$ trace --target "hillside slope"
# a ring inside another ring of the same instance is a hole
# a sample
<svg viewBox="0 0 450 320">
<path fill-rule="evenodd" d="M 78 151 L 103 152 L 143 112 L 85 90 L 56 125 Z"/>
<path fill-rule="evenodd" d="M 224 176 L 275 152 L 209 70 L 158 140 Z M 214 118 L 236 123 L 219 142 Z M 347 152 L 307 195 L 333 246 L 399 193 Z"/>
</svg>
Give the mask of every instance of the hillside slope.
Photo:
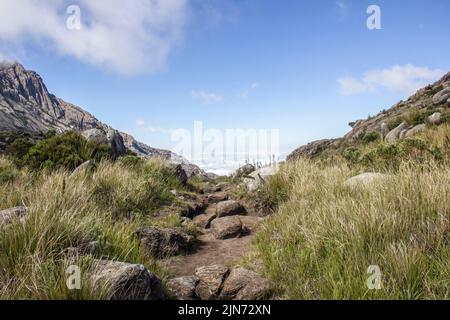
<svg viewBox="0 0 450 320">
<path fill-rule="evenodd" d="M 91 129 L 100 129 L 107 130 L 112 128 L 81 108 L 65 101 L 55 96 L 49 92 L 42 78 L 36 72 L 27 70 L 19 63 L 5 63 L 0 63 L 0 131 L 13 131 L 33 133 L 39 133 L 54 130 L 61 132 L 72 130 L 81 132 Z M 145 158 L 160 157 L 182 165 L 189 174 L 205 174 L 202 170 L 181 157 L 169 151 L 150 147 L 134 139 L 131 135 L 120 132 L 125 145 L 129 150 Z"/>
<path fill-rule="evenodd" d="M 352 127 L 352 130 L 343 137 L 336 139 L 325 139 L 312 142 L 293 151 L 287 158 L 288 162 L 301 157 L 313 158 L 320 157 L 326 157 L 331 154 L 342 152 L 347 148 L 356 146 L 379 139 L 389 142 L 394 142 L 403 138 L 412 136 L 419 132 L 427 130 L 429 124 L 438 125 L 447 122 L 449 118 L 450 96 L 450 71 L 437 82 L 419 90 L 405 101 L 401 101 L 390 108 L 382 111 L 378 114 L 365 120 L 359 120 L 348 124 Z"/>
</svg>

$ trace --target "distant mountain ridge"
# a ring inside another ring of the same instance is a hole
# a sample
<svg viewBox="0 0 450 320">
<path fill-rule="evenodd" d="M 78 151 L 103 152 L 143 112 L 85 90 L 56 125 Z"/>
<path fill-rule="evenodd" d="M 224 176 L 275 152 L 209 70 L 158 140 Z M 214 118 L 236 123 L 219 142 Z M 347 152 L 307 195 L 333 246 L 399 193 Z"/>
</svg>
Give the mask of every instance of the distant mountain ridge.
<svg viewBox="0 0 450 320">
<path fill-rule="evenodd" d="M 63 100 L 50 93 L 40 75 L 34 71 L 27 70 L 19 63 L 0 62 L 0 131 L 8 130 L 35 133 L 53 130 L 60 132 L 75 130 L 81 132 L 91 129 L 101 129 L 105 130 L 112 129 L 109 125 L 103 123 L 82 108 Z M 180 156 L 175 154 L 170 151 L 154 148 L 136 140 L 131 135 L 120 132 L 126 147 L 140 156 L 149 158 L 154 157 L 161 157 L 178 164 L 182 164 L 188 175 L 205 175 L 204 171 L 197 166 L 190 163 Z"/>
<path fill-rule="evenodd" d="M 419 90 L 405 101 L 401 101 L 386 110 L 381 111 L 376 115 L 364 120 L 359 120 L 348 124 L 352 127 L 352 130 L 342 137 L 334 139 L 325 139 L 314 141 L 306 145 L 300 147 L 287 156 L 287 162 L 302 157 L 313 158 L 342 150 L 348 147 L 357 145 L 366 137 L 375 137 L 378 135 L 384 140 L 391 142 L 411 136 L 421 131 L 427 130 L 426 123 L 430 123 L 429 117 L 435 113 L 434 117 L 439 117 L 438 121 L 432 119 L 431 122 L 440 123 L 444 122 L 444 116 L 449 114 L 450 100 L 450 71 L 438 81 Z M 405 119 L 412 114 L 416 114 L 420 117 L 410 123 Z"/>
</svg>

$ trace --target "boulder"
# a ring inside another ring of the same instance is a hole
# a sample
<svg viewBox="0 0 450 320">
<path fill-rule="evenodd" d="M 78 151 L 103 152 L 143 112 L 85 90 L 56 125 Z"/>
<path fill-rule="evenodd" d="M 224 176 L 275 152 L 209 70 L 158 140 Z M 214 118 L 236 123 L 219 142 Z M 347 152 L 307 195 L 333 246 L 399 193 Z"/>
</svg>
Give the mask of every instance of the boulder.
<svg viewBox="0 0 450 320">
<path fill-rule="evenodd" d="M 242 223 L 238 216 L 228 216 L 230 217 L 217 218 L 211 222 L 211 231 L 213 235 L 216 239 L 226 239 L 238 237 L 243 233 Z"/>
<path fill-rule="evenodd" d="M 441 124 L 442 120 L 442 114 L 440 112 L 436 112 L 429 116 L 428 119 L 429 123 L 433 125 L 437 125 Z"/>
<path fill-rule="evenodd" d="M 434 105 L 438 105 L 442 104 L 446 102 L 450 99 L 450 87 L 447 87 L 445 88 L 434 95 L 432 100 Z"/>
<path fill-rule="evenodd" d="M 116 130 L 112 129 L 108 129 L 106 133 L 107 142 L 109 146 L 114 157 L 118 157 L 123 156 L 127 154 L 127 150 L 124 143 L 123 139 L 120 133 Z"/>
<path fill-rule="evenodd" d="M 100 295 L 104 295 L 107 300 L 160 300 L 165 298 L 161 283 L 159 279 L 142 265 L 132 264 L 121 262 L 105 260 L 94 260 L 93 264 L 88 273 L 88 277 L 94 291 Z"/>
<path fill-rule="evenodd" d="M 222 300 L 258 300 L 266 298 L 270 293 L 271 286 L 269 281 L 261 276 L 257 273 L 240 267 L 231 270 L 229 275 L 224 282 L 219 298 Z"/>
<path fill-rule="evenodd" d="M 200 228 L 205 229 L 209 228 L 212 221 L 216 218 L 216 214 L 215 210 L 209 210 L 212 212 L 206 212 L 203 214 L 194 217 L 193 222 L 196 226 Z"/>
<path fill-rule="evenodd" d="M 380 173 L 363 173 L 361 174 L 353 177 L 347 180 L 346 180 L 344 184 L 349 187 L 355 187 L 362 186 L 366 187 L 370 186 L 374 182 L 386 179 L 389 175 Z"/>
<path fill-rule="evenodd" d="M 385 140 L 387 142 L 392 143 L 398 140 L 401 132 L 408 127 L 408 124 L 406 122 L 402 122 L 399 126 L 392 130 L 386 135 Z"/>
<path fill-rule="evenodd" d="M 183 276 L 185 277 L 180 277 L 169 280 L 166 284 L 167 290 L 178 300 L 192 300 L 196 299 L 196 295 L 195 291 L 196 287 L 200 280 L 197 276 Z"/>
<path fill-rule="evenodd" d="M 217 203 L 216 208 L 216 213 L 217 217 L 231 216 L 234 215 L 242 215 L 246 214 L 246 210 L 245 209 L 239 202 L 232 200 L 226 200 L 228 201 L 224 201 Z"/>
<path fill-rule="evenodd" d="M 27 208 L 23 206 L 19 206 L 19 207 L 10 208 L 10 209 L 1 210 L 0 213 L 0 229 L 6 227 L 12 223 L 14 219 L 18 219 L 22 222 L 24 221 L 26 217 L 28 212 Z"/>
<path fill-rule="evenodd" d="M 153 227 L 146 227 L 138 230 L 135 234 L 141 242 L 141 243 L 149 254 L 155 257 L 162 258 L 175 255 L 188 253 L 191 250 L 194 243 L 194 238 L 187 234 L 176 229 Z"/>
<path fill-rule="evenodd" d="M 278 173 L 279 169 L 279 164 L 274 164 L 276 165 L 267 166 L 259 169 L 252 173 L 246 178 L 243 181 L 248 191 L 253 192 L 259 189 L 261 185 L 262 184 L 266 182 L 270 177 Z"/>
<path fill-rule="evenodd" d="M 82 132 L 82 136 L 89 141 L 99 144 L 108 144 L 108 139 L 105 132 L 103 130 L 95 128 L 96 129 L 89 129 Z"/>
<path fill-rule="evenodd" d="M 199 280 L 198 284 L 195 290 L 196 295 L 203 300 L 215 300 L 219 297 L 221 287 L 224 280 L 227 276 L 229 272 L 229 269 L 223 266 L 217 265 L 213 265 L 211 266 L 205 266 L 197 268 L 195 272 L 195 275 Z"/>
<path fill-rule="evenodd" d="M 228 200 L 228 195 L 226 192 L 220 191 L 222 192 L 218 192 L 208 195 L 207 198 L 207 202 L 211 204 L 220 202 Z"/>
<path fill-rule="evenodd" d="M 412 128 L 413 129 L 408 130 L 404 136 L 406 138 L 416 135 L 418 133 L 425 131 L 427 127 L 426 126 L 425 124 L 419 124 Z"/>
<path fill-rule="evenodd" d="M 235 179 L 238 179 L 244 176 L 248 175 L 256 170 L 255 166 L 251 164 L 245 164 L 245 165 L 236 170 L 237 171 L 233 174 L 233 178 Z"/>
</svg>

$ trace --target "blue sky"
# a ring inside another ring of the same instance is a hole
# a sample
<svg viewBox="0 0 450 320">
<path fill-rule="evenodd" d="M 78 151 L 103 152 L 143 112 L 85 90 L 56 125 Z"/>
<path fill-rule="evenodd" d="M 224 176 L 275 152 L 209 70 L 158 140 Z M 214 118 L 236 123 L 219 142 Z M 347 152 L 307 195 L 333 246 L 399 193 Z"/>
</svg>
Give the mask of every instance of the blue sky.
<svg viewBox="0 0 450 320">
<path fill-rule="evenodd" d="M 133 13 L 142 13 L 142 9 L 133 8 L 133 3 L 145 5 L 148 0 L 130 1 L 124 10 L 119 1 L 103 2 L 103 7 L 93 7 L 84 0 L 78 1 L 50 0 L 41 11 L 36 1 L 23 0 L 24 6 L 11 0 L 1 0 L 0 14 L 0 58 L 20 60 L 26 68 L 36 70 L 44 78 L 50 91 L 68 101 L 81 106 L 112 126 L 130 133 L 151 146 L 172 149 L 171 130 L 179 128 L 192 129 L 194 121 L 201 120 L 206 128 L 228 129 L 233 128 L 280 129 L 280 153 L 285 154 L 311 140 L 341 136 L 349 131 L 348 122 L 366 117 L 392 105 L 422 85 L 433 81 L 450 69 L 450 18 L 450 0 L 396 0 L 384 1 L 344 0 L 263 0 L 165 0 L 168 5 L 149 18 L 152 13 L 134 18 Z M 67 17 L 65 9 L 71 3 L 80 5 L 82 30 L 77 36 L 77 31 L 59 31 Z M 381 8 L 382 30 L 368 30 L 366 8 L 373 3 Z M 29 18 L 41 14 L 43 26 L 35 27 L 24 22 Z M 115 30 L 101 32 L 94 28 L 102 22 Z"/>
</svg>

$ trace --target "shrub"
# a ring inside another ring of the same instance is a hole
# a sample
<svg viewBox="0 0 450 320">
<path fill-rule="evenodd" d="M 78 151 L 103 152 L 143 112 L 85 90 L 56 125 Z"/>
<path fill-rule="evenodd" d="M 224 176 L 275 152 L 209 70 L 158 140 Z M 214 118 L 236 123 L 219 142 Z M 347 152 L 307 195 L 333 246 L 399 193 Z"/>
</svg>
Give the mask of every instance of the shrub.
<svg viewBox="0 0 450 320">
<path fill-rule="evenodd" d="M 108 146 L 104 145 L 99 145 L 93 142 L 89 142 L 78 133 L 74 131 L 70 131 L 60 135 L 51 135 L 31 147 L 23 157 L 21 157 L 20 163 L 25 166 L 28 166 L 35 169 L 46 168 L 50 169 L 67 168 L 72 170 L 87 160 L 93 159 L 97 161 L 110 156 L 110 152 Z"/>
<path fill-rule="evenodd" d="M 365 134 L 362 139 L 362 142 L 367 144 L 368 143 L 374 142 L 380 139 L 380 134 L 377 132 L 370 132 Z"/>
</svg>

